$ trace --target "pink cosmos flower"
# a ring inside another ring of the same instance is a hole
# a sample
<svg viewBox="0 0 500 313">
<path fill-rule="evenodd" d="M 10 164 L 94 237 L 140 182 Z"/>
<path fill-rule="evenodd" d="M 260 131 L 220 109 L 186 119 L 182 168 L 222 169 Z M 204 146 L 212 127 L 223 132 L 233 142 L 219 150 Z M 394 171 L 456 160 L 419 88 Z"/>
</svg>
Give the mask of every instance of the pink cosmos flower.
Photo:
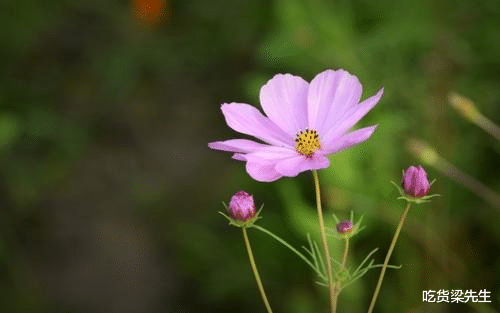
<svg viewBox="0 0 500 313">
<path fill-rule="evenodd" d="M 253 179 L 264 182 L 271 182 L 284 176 L 293 177 L 304 171 L 329 167 L 327 155 L 336 153 L 367 140 L 375 130 L 375 125 L 348 132 L 354 125 L 376 105 L 383 93 L 383 88 L 375 95 L 361 102 L 362 86 L 357 77 L 341 70 L 327 70 L 319 74 L 309 83 L 300 77 L 289 74 L 277 74 L 260 89 L 260 103 L 267 117 L 254 107 L 243 103 L 225 103 L 220 107 L 229 127 L 238 132 L 255 137 L 265 143 L 244 139 L 233 139 L 208 143 L 210 148 L 234 153 L 234 159 L 246 162 L 246 170 Z"/>
</svg>

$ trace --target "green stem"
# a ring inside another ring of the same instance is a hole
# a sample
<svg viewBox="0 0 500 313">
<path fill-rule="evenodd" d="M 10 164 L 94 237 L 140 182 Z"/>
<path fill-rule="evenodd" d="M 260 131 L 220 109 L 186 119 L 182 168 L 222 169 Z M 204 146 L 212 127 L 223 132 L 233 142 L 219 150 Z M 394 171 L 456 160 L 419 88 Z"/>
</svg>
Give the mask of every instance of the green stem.
<svg viewBox="0 0 500 313">
<path fill-rule="evenodd" d="M 341 264 L 340 267 L 339 273 L 341 276 L 345 268 L 349 247 L 349 238 L 345 238 L 345 246 Z M 336 310 L 337 300 L 341 290 L 341 282 L 339 278 L 337 278 L 337 283 L 335 284 L 334 293 L 334 303 L 335 305 L 334 309 L 334 313 Z"/>
<path fill-rule="evenodd" d="M 330 305 L 331 309 L 331 313 L 335 313 L 336 309 L 336 299 L 334 296 L 334 287 L 332 271 L 331 261 L 325 229 L 321 205 L 321 201 L 319 180 L 318 175 L 316 170 L 312 170 L 313 175 L 315 184 L 317 209 L 319 222 L 321 238 L 322 239 L 324 254 L 325 254 L 327 269 L 327 274 L 329 290 Z"/>
<path fill-rule="evenodd" d="M 342 259 L 341 270 L 343 270 L 344 269 L 346 264 L 347 258 L 349 247 L 349 238 L 345 238 L 345 245 L 344 254 Z"/>
<path fill-rule="evenodd" d="M 384 262 L 379 278 L 369 309 L 368 308 L 368 313 L 370 313 L 373 311 L 382 283 L 385 273 L 387 267 L 391 256 L 397 241 L 401 230 L 405 220 L 410 208 L 410 203 L 409 201 L 402 215 L 399 223 L 395 233 L 389 249 Z"/>
<path fill-rule="evenodd" d="M 252 269 L 254 273 L 257 284 L 268 313 L 272 313 L 272 310 L 269 303 L 264 290 L 255 262 L 253 255 L 253 254 L 245 227 L 242 227 L 243 235 L 245 243 L 249 257 Z"/>
<path fill-rule="evenodd" d="M 282 239 L 270 231 L 258 225 L 254 224 L 251 227 L 255 228 L 269 235 L 279 242 L 285 246 L 297 255 L 309 265 L 318 275 L 319 276 L 325 279 L 327 278 L 320 272 L 318 268 L 301 253 L 292 246 Z"/>
</svg>

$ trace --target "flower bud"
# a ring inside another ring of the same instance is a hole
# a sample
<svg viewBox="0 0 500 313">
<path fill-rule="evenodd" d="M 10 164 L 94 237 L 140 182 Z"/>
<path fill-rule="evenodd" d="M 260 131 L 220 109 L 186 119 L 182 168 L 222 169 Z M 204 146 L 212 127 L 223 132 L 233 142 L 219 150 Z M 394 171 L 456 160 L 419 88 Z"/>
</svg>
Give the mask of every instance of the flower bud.
<svg viewBox="0 0 500 313">
<path fill-rule="evenodd" d="M 339 234 L 346 234 L 351 232 L 353 228 L 353 225 L 351 221 L 347 220 L 344 220 L 336 224 L 336 229 Z"/>
<path fill-rule="evenodd" d="M 244 191 L 239 191 L 233 195 L 229 203 L 229 206 L 227 207 L 228 211 L 232 218 L 242 221 L 247 221 L 253 218 L 256 214 L 253 196 L 249 194 Z"/>
<path fill-rule="evenodd" d="M 419 198 L 423 197 L 427 195 L 430 189 L 430 184 L 427 178 L 427 174 L 422 166 L 415 167 L 411 166 L 404 171 L 401 184 L 405 194 L 412 197 Z"/>
</svg>

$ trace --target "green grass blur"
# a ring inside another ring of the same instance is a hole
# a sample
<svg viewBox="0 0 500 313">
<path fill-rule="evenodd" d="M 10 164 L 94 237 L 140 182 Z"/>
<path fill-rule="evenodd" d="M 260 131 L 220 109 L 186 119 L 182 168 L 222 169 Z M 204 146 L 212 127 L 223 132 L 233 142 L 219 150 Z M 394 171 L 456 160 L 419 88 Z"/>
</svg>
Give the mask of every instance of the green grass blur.
<svg viewBox="0 0 500 313">
<path fill-rule="evenodd" d="M 424 164 L 431 179 L 437 178 L 431 192 L 443 195 L 430 203 L 412 207 L 390 263 L 403 266 L 400 270 L 388 270 L 375 312 L 500 312 L 500 208 L 479 195 L 487 188 L 500 193 L 500 143 L 452 109 L 447 98 L 452 90 L 473 100 L 480 112 L 500 124 L 500 2 L 465 0 L 406 1 L 330 0 L 167 1 L 162 23 L 155 26 L 138 24 L 128 1 L 51 1 L 5 0 L 0 5 L 0 312 L 74 313 L 85 312 L 264 312 L 248 261 L 240 231 L 229 226 L 218 213 L 233 193 L 243 189 L 254 195 L 257 205 L 265 204 L 260 223 L 297 247 L 307 244 L 305 233 L 317 234 L 313 180 L 309 172 L 272 183 L 257 183 L 246 174 L 243 163 L 230 159 L 230 155 L 209 150 L 206 143 L 241 136 L 227 127 L 219 108 L 223 102 L 244 102 L 258 106 L 259 87 L 277 73 L 291 73 L 309 80 L 326 68 L 343 68 L 358 76 L 364 87 L 363 99 L 385 87 L 383 99 L 357 126 L 379 125 L 371 140 L 331 157 L 331 167 L 320 172 L 327 226 L 333 227 L 332 213 L 347 218 L 352 209 L 357 217 L 363 215 L 366 228 L 352 242 L 349 265 L 359 264 L 369 251 L 379 246 L 375 261 L 382 264 L 404 205 L 390 181 L 399 182 L 402 169 L 413 164 Z M 263 234 L 249 230 L 256 260 L 274 312 L 300 313 L 327 312 L 327 290 L 315 284 L 315 276 L 298 258 Z M 366 312 L 378 277 L 378 271 L 373 271 L 341 293 L 338 312 Z M 422 290 L 489 290 L 492 303 L 423 303 Z M 411 138 L 420 139 L 463 173 L 453 180 L 439 167 L 419 158 L 407 148 Z M 475 191 L 463 183 L 471 178 L 485 184 Z M 331 244 L 336 258 L 340 258 L 340 244 Z"/>
</svg>

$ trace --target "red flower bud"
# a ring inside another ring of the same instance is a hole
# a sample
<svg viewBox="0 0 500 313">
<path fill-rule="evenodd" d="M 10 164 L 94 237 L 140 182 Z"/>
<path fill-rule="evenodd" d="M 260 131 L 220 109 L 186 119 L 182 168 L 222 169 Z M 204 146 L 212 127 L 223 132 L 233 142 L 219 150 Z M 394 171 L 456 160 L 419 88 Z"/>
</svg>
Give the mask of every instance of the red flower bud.
<svg viewBox="0 0 500 313">
<path fill-rule="evenodd" d="M 256 213 L 255 208 L 253 196 L 249 194 L 244 191 L 240 191 L 233 195 L 229 203 L 228 210 L 232 218 L 242 221 L 246 221 L 254 217 Z"/>
<path fill-rule="evenodd" d="M 413 197 L 419 198 L 423 197 L 428 194 L 430 188 L 430 184 L 427 178 L 427 174 L 422 166 L 415 167 L 411 166 L 404 171 L 402 179 L 402 187 L 406 195 Z"/>
<path fill-rule="evenodd" d="M 343 220 L 336 225 L 336 229 L 339 234 L 345 234 L 351 232 L 353 228 L 353 225 L 351 221 L 347 220 Z"/>
</svg>

